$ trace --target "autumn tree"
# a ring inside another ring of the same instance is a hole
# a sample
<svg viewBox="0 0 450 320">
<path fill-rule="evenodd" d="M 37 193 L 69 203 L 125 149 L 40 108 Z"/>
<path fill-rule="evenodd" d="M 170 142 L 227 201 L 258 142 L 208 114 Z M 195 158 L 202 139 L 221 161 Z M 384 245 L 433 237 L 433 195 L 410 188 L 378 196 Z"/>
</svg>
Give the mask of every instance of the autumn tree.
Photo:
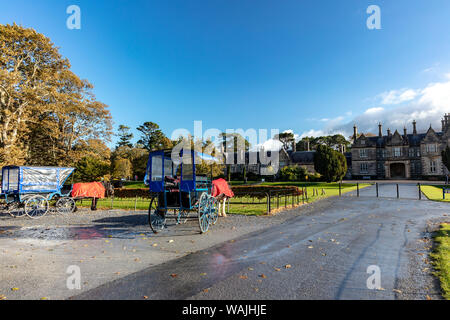
<svg viewBox="0 0 450 320">
<path fill-rule="evenodd" d="M 92 92 L 93 87 L 87 80 L 82 80 L 71 71 L 69 61 L 61 56 L 57 48 L 48 38 L 32 29 L 27 29 L 15 24 L 0 26 L 0 164 L 19 164 L 30 163 L 48 165 L 72 165 L 83 157 L 84 151 L 73 147 L 89 139 L 108 140 L 111 133 L 111 116 L 105 105 L 96 100 Z"/>
</svg>

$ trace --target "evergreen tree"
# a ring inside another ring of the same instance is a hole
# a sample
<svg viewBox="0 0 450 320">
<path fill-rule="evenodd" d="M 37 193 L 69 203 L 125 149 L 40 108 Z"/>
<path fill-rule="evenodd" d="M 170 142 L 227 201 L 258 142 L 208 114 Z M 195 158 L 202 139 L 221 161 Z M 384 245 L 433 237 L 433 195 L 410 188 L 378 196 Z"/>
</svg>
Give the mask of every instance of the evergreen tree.
<svg viewBox="0 0 450 320">
<path fill-rule="evenodd" d="M 334 182 L 342 180 L 345 175 L 347 171 L 347 166 L 346 159 L 344 155 L 324 145 L 318 145 L 317 148 L 314 159 L 314 166 L 316 171 L 321 174 L 325 181 L 330 182 Z"/>
</svg>

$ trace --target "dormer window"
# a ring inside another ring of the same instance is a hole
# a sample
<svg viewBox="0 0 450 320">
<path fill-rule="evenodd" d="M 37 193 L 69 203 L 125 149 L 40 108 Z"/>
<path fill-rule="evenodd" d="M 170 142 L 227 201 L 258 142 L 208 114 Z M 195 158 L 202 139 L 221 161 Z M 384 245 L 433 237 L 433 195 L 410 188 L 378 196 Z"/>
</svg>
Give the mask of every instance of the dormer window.
<svg viewBox="0 0 450 320">
<path fill-rule="evenodd" d="M 366 141 L 364 140 L 362 140 L 360 141 L 361 145 L 365 145 Z"/>
<path fill-rule="evenodd" d="M 393 153 L 394 157 L 401 157 L 401 148 L 399 147 L 397 147 L 393 149 Z"/>
</svg>

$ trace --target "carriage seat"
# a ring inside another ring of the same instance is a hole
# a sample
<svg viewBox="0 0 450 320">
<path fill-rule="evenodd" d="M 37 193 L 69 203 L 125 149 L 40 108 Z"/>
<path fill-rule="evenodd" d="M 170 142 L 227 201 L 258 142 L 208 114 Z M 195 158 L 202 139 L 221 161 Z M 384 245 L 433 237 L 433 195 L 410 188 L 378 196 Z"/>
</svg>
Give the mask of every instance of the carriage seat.
<svg viewBox="0 0 450 320">
<path fill-rule="evenodd" d="M 164 179 L 164 181 L 165 189 L 171 191 L 169 192 L 174 192 L 179 191 L 179 183 L 181 182 L 179 181 L 180 180 L 170 176 L 166 176 Z"/>
</svg>

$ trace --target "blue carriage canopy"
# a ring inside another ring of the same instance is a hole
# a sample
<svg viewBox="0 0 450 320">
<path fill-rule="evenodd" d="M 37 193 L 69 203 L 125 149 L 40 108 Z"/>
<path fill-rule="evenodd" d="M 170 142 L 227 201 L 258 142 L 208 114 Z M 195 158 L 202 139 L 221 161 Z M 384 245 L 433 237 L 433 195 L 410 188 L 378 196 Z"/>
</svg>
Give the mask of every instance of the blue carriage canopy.
<svg viewBox="0 0 450 320">
<path fill-rule="evenodd" d="M 8 166 L 2 168 L 2 193 L 29 193 L 52 192 L 56 192 L 60 191 L 62 187 L 74 170 L 74 168 L 58 167 L 43 167 L 21 166 Z"/>
<path fill-rule="evenodd" d="M 177 174 L 181 164 L 180 189 L 184 191 L 189 190 L 194 190 L 196 178 L 195 168 L 197 164 L 203 161 L 210 164 L 214 162 L 216 163 L 220 163 L 219 159 L 211 155 L 188 149 L 186 150 L 180 150 L 180 156 L 175 159 L 172 158 L 172 154 L 173 150 L 163 150 L 155 151 L 150 153 L 144 183 L 150 186 L 150 190 L 154 192 L 159 192 L 163 190 L 163 182 L 165 177 L 173 177 Z"/>
</svg>

